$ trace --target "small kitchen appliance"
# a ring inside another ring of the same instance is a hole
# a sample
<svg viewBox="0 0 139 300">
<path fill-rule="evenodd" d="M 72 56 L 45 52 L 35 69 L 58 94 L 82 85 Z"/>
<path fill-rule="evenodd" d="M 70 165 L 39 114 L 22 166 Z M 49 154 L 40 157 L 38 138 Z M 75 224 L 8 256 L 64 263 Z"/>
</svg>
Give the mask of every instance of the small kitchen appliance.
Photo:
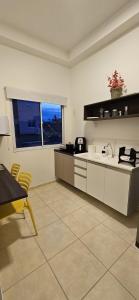
<svg viewBox="0 0 139 300">
<path fill-rule="evenodd" d="M 75 153 L 77 154 L 78 153 L 82 153 L 86 152 L 86 138 L 84 137 L 76 137 L 75 142 Z"/>
<path fill-rule="evenodd" d="M 73 144 L 69 142 L 70 143 L 66 144 L 66 151 L 69 153 L 73 153 L 74 151 L 74 144 Z"/>
</svg>

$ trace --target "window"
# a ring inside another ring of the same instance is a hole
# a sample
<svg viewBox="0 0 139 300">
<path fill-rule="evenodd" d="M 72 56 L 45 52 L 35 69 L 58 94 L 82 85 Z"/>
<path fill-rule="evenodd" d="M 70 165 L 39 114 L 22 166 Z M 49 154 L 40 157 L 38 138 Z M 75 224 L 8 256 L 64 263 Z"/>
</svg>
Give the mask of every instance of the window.
<svg viewBox="0 0 139 300">
<path fill-rule="evenodd" d="M 46 145 L 57 144 L 61 144 L 62 142 L 62 109 L 61 105 L 46 103 L 41 103 L 42 118 L 43 126 L 43 144 Z"/>
<path fill-rule="evenodd" d="M 15 132 L 16 148 L 30 147 L 48 145 L 58 144 L 62 143 L 62 106 L 58 104 L 43 103 L 30 101 L 18 100 L 12 100 L 13 107 L 13 111 L 14 121 Z M 41 124 L 41 119 L 42 121 L 42 127 Z"/>
</svg>

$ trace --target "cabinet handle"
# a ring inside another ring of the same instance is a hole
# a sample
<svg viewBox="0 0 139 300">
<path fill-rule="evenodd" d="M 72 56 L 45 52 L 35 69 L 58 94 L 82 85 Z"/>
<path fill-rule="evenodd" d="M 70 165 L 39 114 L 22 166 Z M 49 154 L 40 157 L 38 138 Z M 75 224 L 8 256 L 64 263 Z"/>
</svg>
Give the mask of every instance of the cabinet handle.
<svg viewBox="0 0 139 300">
<path fill-rule="evenodd" d="M 75 172 L 74 173 L 74 174 L 86 179 L 86 176 L 84 176 Z"/>
</svg>

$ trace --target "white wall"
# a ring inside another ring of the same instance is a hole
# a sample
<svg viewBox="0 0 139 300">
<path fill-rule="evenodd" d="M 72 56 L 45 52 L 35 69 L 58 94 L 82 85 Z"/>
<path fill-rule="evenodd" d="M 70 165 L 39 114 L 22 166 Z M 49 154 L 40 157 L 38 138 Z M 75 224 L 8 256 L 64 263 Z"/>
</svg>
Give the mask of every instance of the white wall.
<svg viewBox="0 0 139 300">
<path fill-rule="evenodd" d="M 126 34 L 103 49 L 82 62 L 73 68 L 71 80 L 72 101 L 74 116 L 73 122 L 74 126 L 74 131 L 73 133 L 74 137 L 80 135 L 86 135 L 89 144 L 97 140 L 103 143 L 110 140 L 123 144 L 123 140 L 127 144 L 132 144 L 132 140 L 134 144 L 139 144 L 139 118 L 107 121 L 95 122 L 89 121 L 87 122 L 83 121 L 83 106 L 90 103 L 101 101 L 108 99 L 110 99 L 110 94 L 109 89 L 107 86 L 107 76 L 111 75 L 116 68 L 124 78 L 127 86 L 127 93 L 139 92 L 139 42 L 139 27 Z"/>
<path fill-rule="evenodd" d="M 68 69 L 57 64 L 51 63 L 47 61 L 4 46 L 0 46 L 0 70 L 1 74 L 0 79 L 0 115 L 6 114 L 9 118 L 11 124 L 12 124 L 11 113 L 11 102 L 5 99 L 4 90 L 5 86 L 15 87 L 27 90 L 35 91 L 55 95 L 53 94 L 64 96 L 68 98 L 68 106 L 65 110 L 65 143 L 71 139 L 70 108 L 70 74 Z M 37 185 L 54 180 L 54 156 L 53 149 L 46 149 L 36 150 L 38 149 L 16 152 L 13 151 L 13 143 L 12 136 L 9 137 L 0 137 L 0 162 L 4 163 L 8 168 L 10 167 L 13 162 L 17 162 L 21 163 L 23 169 L 31 172 L 33 176 L 33 185 Z"/>
<path fill-rule="evenodd" d="M 76 136 L 85 135 L 89 144 L 95 141 L 102 143 L 113 140 L 114 143 L 121 144 L 125 141 L 129 144 L 139 144 L 139 118 L 134 119 L 116 120 L 97 122 L 87 122 L 83 121 L 83 105 L 111 98 L 107 85 L 107 76 L 111 74 L 116 68 L 124 78 L 127 85 L 128 93 L 139 92 L 139 81 L 138 77 L 139 71 L 139 65 L 138 61 L 139 53 L 139 27 L 133 30 L 76 66 L 71 70 L 53 63 L 47 61 L 4 46 L 0 46 L 0 69 L 1 73 L 0 80 L 0 115 L 7 113 L 12 124 L 10 102 L 5 100 L 4 90 L 4 86 L 9 86 L 29 90 L 51 94 L 57 94 L 68 97 L 68 107 L 65 112 L 65 142 L 73 141 Z M 13 152 L 13 142 L 12 136 L 0 138 L 0 161 L 10 167 L 13 161 L 21 163 L 23 169 L 31 172 L 33 176 L 33 185 L 37 185 L 54 180 L 54 156 L 53 149 L 30 150 L 17 152 Z M 70 98 L 72 98 L 72 102 L 70 104 Z"/>
</svg>

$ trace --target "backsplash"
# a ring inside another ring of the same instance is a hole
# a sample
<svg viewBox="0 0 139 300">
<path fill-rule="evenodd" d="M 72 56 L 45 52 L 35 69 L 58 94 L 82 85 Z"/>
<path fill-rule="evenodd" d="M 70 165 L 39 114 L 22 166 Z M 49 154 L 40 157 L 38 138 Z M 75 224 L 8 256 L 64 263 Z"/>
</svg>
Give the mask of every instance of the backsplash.
<svg viewBox="0 0 139 300">
<path fill-rule="evenodd" d="M 123 146 L 128 147 L 126 148 L 131 148 L 131 147 L 135 149 L 137 151 L 139 151 L 139 141 L 134 140 L 120 139 L 111 139 L 103 138 L 97 139 L 97 138 L 92 140 L 92 144 L 96 146 L 96 152 L 101 153 L 104 146 L 108 144 L 109 142 L 112 146 L 114 151 L 114 154 L 118 156 L 119 152 L 119 148 Z"/>
</svg>

